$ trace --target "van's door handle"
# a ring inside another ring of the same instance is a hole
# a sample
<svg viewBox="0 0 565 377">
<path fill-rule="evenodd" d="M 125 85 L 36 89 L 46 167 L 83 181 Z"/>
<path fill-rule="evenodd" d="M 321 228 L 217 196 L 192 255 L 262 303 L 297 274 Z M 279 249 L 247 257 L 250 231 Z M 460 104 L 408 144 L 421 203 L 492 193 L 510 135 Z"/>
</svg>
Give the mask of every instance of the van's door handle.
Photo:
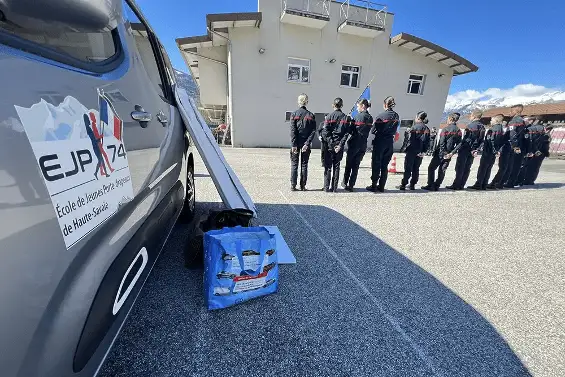
<svg viewBox="0 0 565 377">
<path fill-rule="evenodd" d="M 165 127 L 168 123 L 168 119 L 162 110 L 161 109 L 157 115 L 157 118 L 160 123 Z"/>
<path fill-rule="evenodd" d="M 135 109 L 131 114 L 132 119 L 133 119 L 139 122 L 141 127 L 145 129 L 148 125 L 148 122 L 150 122 L 152 118 L 152 117 L 151 113 L 147 112 L 139 105 L 135 105 Z"/>
</svg>

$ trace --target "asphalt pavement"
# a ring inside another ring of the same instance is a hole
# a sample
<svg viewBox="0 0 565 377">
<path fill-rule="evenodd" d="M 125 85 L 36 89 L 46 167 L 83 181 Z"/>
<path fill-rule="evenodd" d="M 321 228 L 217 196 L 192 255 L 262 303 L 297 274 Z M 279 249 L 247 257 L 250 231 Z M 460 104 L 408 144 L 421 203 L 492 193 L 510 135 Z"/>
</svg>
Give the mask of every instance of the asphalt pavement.
<svg viewBox="0 0 565 377">
<path fill-rule="evenodd" d="M 565 160 L 545 160 L 536 187 L 490 192 L 459 191 L 403 192 L 393 189 L 379 195 L 361 189 L 370 182 L 370 157 L 363 161 L 356 192 L 323 193 L 319 153 L 311 154 L 309 192 L 290 192 L 288 149 L 225 149 L 224 154 L 257 204 L 259 215 L 256 224 L 277 225 L 297 258 L 297 264 L 281 266 L 279 292 L 232 308 L 210 312 L 204 307 L 202 271 L 185 269 L 182 256 L 190 234 L 186 226 L 176 227 L 99 375 L 104 376 L 401 376 L 531 376 L 546 377 L 565 376 L 565 270 L 564 243 Z M 195 171 L 200 214 L 220 206 L 220 199 L 201 161 Z M 400 182 L 400 175 L 390 175 L 387 187 L 392 188 Z M 426 180 L 427 157 L 422 166 L 421 182 Z M 454 175 L 452 165 L 444 184 L 451 184 Z M 396 164 L 402 170 L 402 154 Z M 470 180 L 475 177 L 477 158 Z"/>
</svg>

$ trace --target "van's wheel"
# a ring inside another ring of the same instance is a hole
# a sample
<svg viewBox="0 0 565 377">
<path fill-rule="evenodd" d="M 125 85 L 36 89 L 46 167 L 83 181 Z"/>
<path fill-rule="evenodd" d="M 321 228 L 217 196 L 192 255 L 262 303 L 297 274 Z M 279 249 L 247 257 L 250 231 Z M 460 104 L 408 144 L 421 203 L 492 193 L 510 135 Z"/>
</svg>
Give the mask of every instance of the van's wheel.
<svg viewBox="0 0 565 377">
<path fill-rule="evenodd" d="M 192 166 L 188 166 L 187 171 L 187 177 L 186 192 L 184 204 L 183 209 L 179 218 L 179 221 L 183 223 L 187 223 L 191 222 L 194 217 L 195 213 L 195 208 L 196 204 L 195 197 L 195 188 L 194 169 Z"/>
</svg>

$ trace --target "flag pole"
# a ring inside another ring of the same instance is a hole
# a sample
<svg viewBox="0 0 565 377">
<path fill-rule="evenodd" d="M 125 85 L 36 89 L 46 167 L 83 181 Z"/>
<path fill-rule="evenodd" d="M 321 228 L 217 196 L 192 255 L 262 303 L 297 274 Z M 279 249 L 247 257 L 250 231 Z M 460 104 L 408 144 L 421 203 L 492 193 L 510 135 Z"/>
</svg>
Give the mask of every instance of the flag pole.
<svg viewBox="0 0 565 377">
<path fill-rule="evenodd" d="M 355 106 L 361 98 L 363 95 L 363 94 L 371 84 L 373 81 L 375 77 L 374 74 L 373 76 L 358 98 L 354 103 L 353 106 L 350 111 L 348 115 L 352 115 L 351 114 L 354 110 Z"/>
</svg>

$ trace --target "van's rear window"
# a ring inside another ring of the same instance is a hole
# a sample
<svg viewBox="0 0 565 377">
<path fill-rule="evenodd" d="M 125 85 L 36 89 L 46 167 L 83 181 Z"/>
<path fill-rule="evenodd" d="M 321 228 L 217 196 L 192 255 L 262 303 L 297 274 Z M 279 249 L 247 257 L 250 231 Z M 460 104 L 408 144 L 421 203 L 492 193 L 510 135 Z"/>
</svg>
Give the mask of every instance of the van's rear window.
<svg viewBox="0 0 565 377">
<path fill-rule="evenodd" d="M 0 14 L 0 29 L 3 31 L 29 41 L 84 62 L 102 62 L 111 58 L 118 52 L 115 43 L 111 30 L 104 30 L 96 32 L 89 32 L 75 31 L 69 28 L 53 28 L 52 30 L 46 27 L 30 29 L 18 24 L 17 20 L 11 21 L 6 15 Z"/>
</svg>

